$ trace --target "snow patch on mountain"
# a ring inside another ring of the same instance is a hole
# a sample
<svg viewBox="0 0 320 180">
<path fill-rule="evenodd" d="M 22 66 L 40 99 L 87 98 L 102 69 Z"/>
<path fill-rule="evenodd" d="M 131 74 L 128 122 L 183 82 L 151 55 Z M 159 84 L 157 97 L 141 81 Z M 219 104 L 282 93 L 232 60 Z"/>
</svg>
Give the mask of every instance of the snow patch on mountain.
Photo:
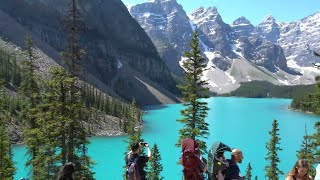
<svg viewBox="0 0 320 180">
<path fill-rule="evenodd" d="M 123 63 L 122 65 L 121 61 L 118 60 L 118 63 L 117 68 L 120 69 L 123 67 Z"/>
<path fill-rule="evenodd" d="M 237 41 L 236 42 L 236 43 L 232 45 L 232 51 L 240 57 L 244 58 L 242 54 L 241 53 L 241 42 Z"/>
</svg>

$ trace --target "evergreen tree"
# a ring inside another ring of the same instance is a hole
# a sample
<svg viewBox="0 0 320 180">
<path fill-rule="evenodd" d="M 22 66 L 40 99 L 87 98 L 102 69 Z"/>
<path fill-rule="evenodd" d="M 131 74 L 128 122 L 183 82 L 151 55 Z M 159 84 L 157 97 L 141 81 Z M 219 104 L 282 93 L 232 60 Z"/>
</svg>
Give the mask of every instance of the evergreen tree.
<svg viewBox="0 0 320 180">
<path fill-rule="evenodd" d="M 12 159 L 11 145 L 9 141 L 9 139 L 6 133 L 5 129 L 3 125 L 3 122 L 6 117 L 2 114 L 0 114 L 0 179 L 3 180 L 13 180 L 14 178 L 15 170 L 14 165 Z"/>
<path fill-rule="evenodd" d="M 190 43 L 191 51 L 189 52 L 185 52 L 185 56 L 188 59 L 183 62 L 184 74 L 184 84 L 177 86 L 182 92 L 182 98 L 185 109 L 180 112 L 183 118 L 176 121 L 180 122 L 184 126 L 179 131 L 179 141 L 177 142 L 177 146 L 180 146 L 181 141 L 186 138 L 191 138 L 199 142 L 200 148 L 204 153 L 206 149 L 205 141 L 203 141 L 203 138 L 207 138 L 209 134 L 208 125 L 205 121 L 209 108 L 207 107 L 207 103 L 202 100 L 202 98 L 207 98 L 208 88 L 204 87 L 208 82 L 201 79 L 205 66 L 206 68 L 205 60 L 202 56 L 199 47 L 199 43 L 198 36 L 197 32 L 195 32 Z"/>
<path fill-rule="evenodd" d="M 280 161 L 278 157 L 278 152 L 282 150 L 280 147 L 279 148 L 281 138 L 279 136 L 278 131 L 279 133 L 278 125 L 279 125 L 277 120 L 274 120 L 272 124 L 272 128 L 270 132 L 269 130 L 269 134 L 271 135 L 271 139 L 270 140 L 266 145 L 266 147 L 268 151 L 267 156 L 265 159 L 268 161 L 269 161 L 269 165 L 267 165 L 265 169 L 266 171 L 266 177 L 270 180 L 278 180 L 279 178 L 278 176 L 284 173 L 278 167 Z"/>
<path fill-rule="evenodd" d="M 85 24 L 80 9 L 78 8 L 77 1 L 79 0 L 70 0 L 69 3 L 69 8 L 67 14 L 63 20 L 63 24 L 67 32 L 67 43 L 68 41 L 66 48 L 63 53 L 64 60 L 67 65 L 68 71 L 72 76 L 78 77 L 82 77 L 84 74 L 81 61 L 83 54 L 84 56 L 84 51 L 80 46 L 79 40 L 81 36 L 81 35 L 85 30 Z"/>
<path fill-rule="evenodd" d="M 58 125 L 59 129 L 60 129 L 59 136 L 61 151 L 61 163 L 64 164 L 67 162 L 72 162 L 78 165 L 82 165 L 79 167 L 77 167 L 76 177 L 79 178 L 84 176 L 89 179 L 93 179 L 93 174 L 90 170 L 90 168 L 93 163 L 90 159 L 87 154 L 87 147 L 88 141 L 86 127 L 83 126 L 83 122 L 88 122 L 89 116 L 88 112 L 83 105 L 81 101 L 81 94 L 78 89 L 75 94 L 71 95 L 70 91 L 75 82 L 74 77 L 71 76 L 61 68 L 53 68 L 52 71 L 52 89 L 58 94 L 58 98 L 56 98 L 57 104 L 55 107 L 59 107 L 56 117 L 60 117 L 60 121 Z"/>
<path fill-rule="evenodd" d="M 128 143 L 127 144 L 127 147 L 125 152 L 124 153 L 125 156 L 127 156 L 128 152 L 132 151 L 131 150 L 131 145 L 134 143 L 138 143 L 143 141 L 143 139 L 141 139 L 141 129 L 139 128 L 135 128 L 136 124 L 136 114 L 137 116 L 136 109 L 135 100 L 133 99 L 130 106 L 129 110 L 129 112 L 130 110 L 128 119 L 126 122 L 127 132 L 129 136 L 129 140 L 124 142 Z M 124 166 L 124 171 L 123 178 L 126 179 L 126 173 L 127 165 Z M 140 155 L 143 155 L 144 153 L 143 149 L 140 149 Z"/>
<path fill-rule="evenodd" d="M 81 167 L 75 167 L 80 171 L 77 171 L 75 175 L 77 179 L 84 176 L 89 179 L 93 179 L 93 174 L 90 170 L 90 166 L 92 165 L 92 161 L 90 159 L 87 154 L 87 147 L 88 141 L 87 136 L 86 127 L 84 127 L 82 122 L 88 122 L 89 116 L 88 112 L 82 104 L 81 98 L 81 94 L 83 86 L 79 81 L 79 79 L 83 79 L 84 74 L 81 61 L 84 54 L 84 50 L 80 46 L 79 40 L 81 35 L 85 29 L 85 25 L 79 7 L 78 9 L 77 0 L 70 0 L 69 4 L 69 8 L 66 16 L 64 20 L 64 26 L 67 32 L 67 45 L 65 50 L 63 53 L 63 57 L 68 69 L 67 76 L 70 81 L 70 85 L 68 93 L 67 106 L 70 108 L 65 112 L 67 116 L 70 121 L 66 121 L 65 138 L 62 144 L 64 148 L 62 149 L 63 153 L 62 161 L 64 165 L 67 162 L 72 162 Z"/>
<path fill-rule="evenodd" d="M 311 176 L 315 176 L 316 172 L 314 166 L 313 168 L 313 164 L 315 161 L 315 157 L 313 153 L 312 146 L 311 148 L 312 141 L 311 137 L 307 135 L 307 129 L 305 125 L 306 136 L 305 134 L 304 139 L 302 142 L 301 147 L 301 149 L 296 153 L 298 153 L 297 155 L 298 159 L 306 159 L 308 161 L 309 165 L 309 173 Z"/>
<path fill-rule="evenodd" d="M 136 116 L 137 118 L 136 108 L 135 99 L 133 99 L 131 104 L 130 107 L 129 112 L 129 117 L 126 123 L 127 123 L 127 132 L 129 136 L 129 140 L 127 148 L 127 152 L 129 152 L 131 149 L 131 144 L 139 142 L 142 140 L 141 137 L 141 132 L 140 128 L 136 128 L 136 122 L 137 124 Z"/>
<path fill-rule="evenodd" d="M 161 176 L 161 172 L 163 169 L 163 167 L 160 161 L 162 160 L 159 150 L 157 146 L 157 144 L 155 144 L 152 149 L 152 157 L 149 163 L 148 172 L 148 179 L 157 180 L 161 180 L 164 178 Z"/>
<path fill-rule="evenodd" d="M 3 180 L 13 180 L 15 172 L 15 170 L 14 165 L 12 159 L 11 144 L 8 136 L 5 129 L 5 125 L 6 121 L 10 118 L 8 114 L 3 108 L 4 107 L 3 102 L 4 104 L 3 97 L 2 99 L 4 93 L 5 93 L 3 89 L 3 81 L 0 80 L 0 129 L 0 179 Z"/>
<path fill-rule="evenodd" d="M 247 180 L 251 180 L 252 176 L 252 172 L 251 174 L 252 168 L 250 162 L 247 167 L 245 179 Z"/>
<path fill-rule="evenodd" d="M 315 132 L 308 136 L 307 134 L 304 138 L 304 142 L 302 144 L 301 149 L 298 153 L 298 157 L 303 157 L 307 159 L 310 166 L 310 171 L 310 175 L 315 175 L 315 170 L 313 166 L 310 165 L 314 165 L 316 158 L 317 160 L 320 154 L 320 122 L 316 122 L 314 126 Z M 307 98 L 301 100 L 302 108 L 319 116 L 320 114 L 320 76 L 317 76 L 315 79 L 317 83 L 316 86 L 316 92 L 312 94 L 308 94 Z M 320 57 L 320 54 L 314 51 L 314 55 Z"/>
<path fill-rule="evenodd" d="M 35 72 L 39 69 L 35 64 L 36 57 L 33 51 L 32 46 L 33 46 L 31 37 L 27 34 L 25 43 L 26 47 L 25 55 L 26 59 L 21 62 L 22 68 L 21 70 L 22 74 L 22 81 L 19 88 L 20 93 L 23 99 L 22 104 L 22 108 L 20 113 L 20 117 L 24 125 L 23 132 L 23 140 L 27 147 L 29 155 L 30 155 L 26 165 L 30 167 L 32 172 L 31 173 L 35 180 L 42 179 L 42 176 L 45 172 L 42 159 L 39 157 L 41 156 L 39 152 L 44 142 L 40 133 L 40 126 L 38 122 L 37 123 L 37 118 L 39 111 L 37 107 L 41 102 L 40 95 L 40 89 L 39 84 L 40 79 Z"/>
<path fill-rule="evenodd" d="M 2 79 L 6 85 L 7 84 L 10 82 L 12 85 L 17 86 L 20 84 L 21 80 L 20 68 L 19 67 L 17 64 L 15 56 L 9 53 L 2 49 L 0 49 L 0 79 Z"/>
</svg>

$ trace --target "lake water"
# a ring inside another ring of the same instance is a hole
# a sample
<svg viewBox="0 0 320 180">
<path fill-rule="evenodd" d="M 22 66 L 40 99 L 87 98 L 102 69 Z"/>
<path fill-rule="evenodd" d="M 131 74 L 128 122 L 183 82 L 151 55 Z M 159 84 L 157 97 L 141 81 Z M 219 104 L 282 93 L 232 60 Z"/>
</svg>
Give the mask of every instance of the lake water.
<svg viewBox="0 0 320 180">
<path fill-rule="evenodd" d="M 265 146 L 270 137 L 268 132 L 271 128 L 272 120 L 277 119 L 279 123 L 282 150 L 279 154 L 280 160 L 280 168 L 285 174 L 291 169 L 297 159 L 296 152 L 300 147 L 305 131 L 305 123 L 309 134 L 313 132 L 313 124 L 320 119 L 316 116 L 298 112 L 294 112 L 288 109 L 291 99 L 260 99 L 219 97 L 207 99 L 208 104 L 211 109 L 206 120 L 210 125 L 210 135 L 207 141 L 207 146 L 210 147 L 217 139 L 233 148 L 239 148 L 243 151 L 244 159 L 240 166 L 241 172 L 244 176 L 249 161 L 253 168 L 252 173 L 253 177 L 257 175 L 261 179 L 265 179 L 264 168 L 267 163 L 265 159 L 267 152 Z M 184 107 L 180 104 L 170 104 L 172 105 L 150 106 L 145 108 L 147 112 L 143 117 L 144 123 L 143 138 L 151 145 L 157 142 L 162 158 L 163 169 L 162 176 L 170 180 L 181 179 L 181 167 L 176 164 L 180 155 L 180 149 L 174 146 L 178 138 L 178 130 L 181 126 L 175 120 L 181 117 L 179 111 Z M 120 137 L 94 137 L 90 139 L 89 154 L 96 163 L 94 167 L 96 180 L 121 180 L 122 176 L 124 161 L 124 152 L 127 145 L 124 141 L 128 137 L 122 136 Z M 27 176 L 28 172 L 24 167 L 26 159 L 26 151 L 25 146 L 15 146 L 13 150 L 17 171 L 15 179 Z M 225 153 L 226 158 L 230 158 L 230 153 Z M 283 175 L 280 179 L 284 179 Z"/>
</svg>

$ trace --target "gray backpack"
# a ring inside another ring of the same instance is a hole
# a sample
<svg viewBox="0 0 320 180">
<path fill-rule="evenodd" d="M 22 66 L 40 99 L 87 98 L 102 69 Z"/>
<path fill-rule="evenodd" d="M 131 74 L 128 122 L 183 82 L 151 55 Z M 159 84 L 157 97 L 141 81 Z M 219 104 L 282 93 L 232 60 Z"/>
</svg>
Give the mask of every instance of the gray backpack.
<svg viewBox="0 0 320 180">
<path fill-rule="evenodd" d="M 129 162 L 128 161 L 126 175 L 128 180 L 141 180 L 141 179 L 138 163 L 139 155 L 133 159 L 134 158 L 130 158 L 130 153 L 127 158 L 128 158 Z"/>
</svg>

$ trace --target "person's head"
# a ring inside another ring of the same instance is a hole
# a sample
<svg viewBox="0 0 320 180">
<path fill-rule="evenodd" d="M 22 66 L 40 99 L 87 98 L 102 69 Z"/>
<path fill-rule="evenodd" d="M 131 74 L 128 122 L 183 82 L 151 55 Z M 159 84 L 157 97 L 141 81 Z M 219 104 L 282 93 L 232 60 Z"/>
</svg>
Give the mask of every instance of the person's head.
<svg viewBox="0 0 320 180">
<path fill-rule="evenodd" d="M 243 157 L 242 151 L 239 149 L 233 149 L 231 153 L 232 157 L 232 160 L 237 163 L 242 163 Z"/>
<path fill-rule="evenodd" d="M 66 163 L 61 170 L 59 174 L 59 177 L 62 178 L 72 177 L 74 172 L 75 172 L 75 168 L 74 164 L 69 162 L 70 163 Z"/>
<path fill-rule="evenodd" d="M 299 159 L 295 164 L 291 171 L 288 174 L 288 176 L 292 176 L 305 177 L 307 180 L 309 176 L 309 165 L 307 161 L 308 160 L 303 159 Z"/>
<path fill-rule="evenodd" d="M 140 152 L 140 143 L 134 143 L 132 144 L 131 145 L 131 150 L 133 154 L 139 154 Z"/>
<path fill-rule="evenodd" d="M 187 139 L 183 139 L 181 142 L 182 152 L 187 152 L 185 151 L 193 152 L 195 154 L 200 155 L 200 151 L 198 142 L 190 138 L 185 138 Z"/>
</svg>

